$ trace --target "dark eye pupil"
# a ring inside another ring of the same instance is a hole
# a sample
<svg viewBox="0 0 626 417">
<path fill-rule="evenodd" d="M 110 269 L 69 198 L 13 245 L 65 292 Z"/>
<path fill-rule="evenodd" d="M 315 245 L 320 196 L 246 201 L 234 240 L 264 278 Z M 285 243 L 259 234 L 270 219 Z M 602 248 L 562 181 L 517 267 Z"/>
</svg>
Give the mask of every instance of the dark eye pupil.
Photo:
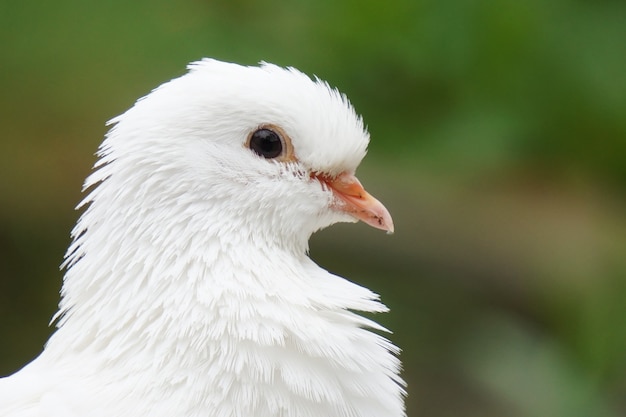
<svg viewBox="0 0 626 417">
<path fill-rule="evenodd" d="M 278 157 L 282 152 L 283 147 L 282 142 L 277 133 L 269 129 L 259 129 L 252 134 L 250 141 L 250 147 L 254 152 L 263 157 L 269 159 Z"/>
</svg>

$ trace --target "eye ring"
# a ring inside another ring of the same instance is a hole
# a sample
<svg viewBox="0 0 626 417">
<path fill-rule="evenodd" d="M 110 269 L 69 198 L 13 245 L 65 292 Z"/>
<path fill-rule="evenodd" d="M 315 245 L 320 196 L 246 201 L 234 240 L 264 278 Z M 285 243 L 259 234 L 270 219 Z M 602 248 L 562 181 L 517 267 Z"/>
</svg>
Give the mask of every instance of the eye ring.
<svg viewBox="0 0 626 417">
<path fill-rule="evenodd" d="M 278 126 L 270 124 L 264 124 L 259 126 L 249 134 L 245 146 L 261 157 L 270 160 L 275 160 L 283 162 L 290 162 L 295 160 L 292 143 L 288 135 Z"/>
</svg>

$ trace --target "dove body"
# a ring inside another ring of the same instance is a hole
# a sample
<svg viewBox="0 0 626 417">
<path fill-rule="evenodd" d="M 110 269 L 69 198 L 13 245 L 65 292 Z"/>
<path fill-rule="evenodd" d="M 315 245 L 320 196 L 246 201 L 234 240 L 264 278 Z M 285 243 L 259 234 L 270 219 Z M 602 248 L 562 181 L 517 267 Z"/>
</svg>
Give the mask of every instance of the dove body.
<svg viewBox="0 0 626 417">
<path fill-rule="evenodd" d="M 190 65 L 190 72 L 161 86 L 109 123 L 113 126 L 100 147 L 95 169 L 85 184 L 84 211 L 72 233 L 73 241 L 67 252 L 57 327 L 40 356 L 14 375 L 0 379 L 0 415 L 6 417 L 184 417 L 404 416 L 404 393 L 396 347 L 378 333 L 386 330 L 354 312 L 384 312 L 386 308 L 371 291 L 325 271 L 307 257 L 309 235 L 335 222 L 360 220 L 386 230 L 394 230 L 388 211 L 364 189 L 353 174 L 365 154 L 369 136 L 346 98 L 323 82 L 314 81 L 297 71 L 268 64 L 249 68 L 208 59 Z"/>
</svg>

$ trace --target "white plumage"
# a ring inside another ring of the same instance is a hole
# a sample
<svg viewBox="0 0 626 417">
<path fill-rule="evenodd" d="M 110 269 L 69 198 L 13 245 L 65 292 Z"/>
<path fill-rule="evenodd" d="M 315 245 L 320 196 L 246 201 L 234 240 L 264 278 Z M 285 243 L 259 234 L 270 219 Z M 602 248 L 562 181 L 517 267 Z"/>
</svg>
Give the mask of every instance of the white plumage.
<svg viewBox="0 0 626 417">
<path fill-rule="evenodd" d="M 399 374 L 398 348 L 370 329 L 385 329 L 352 311 L 386 312 L 375 293 L 319 268 L 307 255 L 309 237 L 315 231 L 338 221 L 361 221 L 392 232 L 391 218 L 383 205 L 366 193 L 353 175 L 366 151 L 368 136 L 361 121 L 345 97 L 319 80 L 313 81 L 296 70 L 265 64 L 252 68 L 207 59 L 190 65 L 190 72 L 159 87 L 114 121 L 98 153 L 95 172 L 86 180 L 85 211 L 72 232 L 73 242 L 68 250 L 56 330 L 39 357 L 12 376 L 0 379 L 0 417 L 403 417 L 404 384 Z"/>
</svg>

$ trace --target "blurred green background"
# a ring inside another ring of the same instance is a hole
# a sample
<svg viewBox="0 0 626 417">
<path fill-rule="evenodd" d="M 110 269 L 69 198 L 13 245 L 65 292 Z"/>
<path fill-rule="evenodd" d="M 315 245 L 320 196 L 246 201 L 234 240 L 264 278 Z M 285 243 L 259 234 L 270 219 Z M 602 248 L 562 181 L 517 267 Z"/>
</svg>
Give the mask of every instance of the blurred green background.
<svg viewBox="0 0 626 417">
<path fill-rule="evenodd" d="M 224 0 L 216 1 L 60 1 L 4 0 L 0 1 L 0 159 L 0 374 L 9 374 L 37 355 L 52 329 L 46 326 L 56 307 L 62 275 L 58 268 L 78 213 L 72 210 L 80 198 L 80 186 L 95 160 L 93 155 L 106 130 L 103 122 L 120 113 L 160 83 L 184 73 L 186 63 L 206 56 L 250 65 L 262 60 L 295 67 L 327 80 L 347 94 L 366 121 L 373 138 L 369 153 L 358 174 L 363 182 L 393 212 L 397 233 L 390 237 L 363 225 L 338 225 L 313 236 L 311 256 L 323 266 L 380 292 L 393 312 L 376 318 L 395 331 L 391 338 L 403 348 L 409 416 L 614 417 L 626 414 L 626 1 L 503 0 L 281 1 Z"/>
</svg>

